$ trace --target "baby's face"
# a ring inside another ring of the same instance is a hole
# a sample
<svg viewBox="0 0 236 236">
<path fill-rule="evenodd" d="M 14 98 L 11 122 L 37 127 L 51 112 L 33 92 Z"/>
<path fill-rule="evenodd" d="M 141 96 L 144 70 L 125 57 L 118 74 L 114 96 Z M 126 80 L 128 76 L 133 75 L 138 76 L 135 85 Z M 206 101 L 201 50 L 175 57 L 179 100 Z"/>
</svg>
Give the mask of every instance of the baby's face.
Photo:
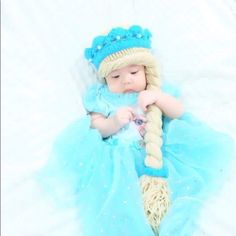
<svg viewBox="0 0 236 236">
<path fill-rule="evenodd" d="M 115 70 L 110 73 L 106 78 L 106 80 L 109 90 L 114 93 L 126 93 L 139 92 L 145 90 L 146 86 L 145 68 L 141 65 L 130 65 L 119 69 Z"/>
</svg>

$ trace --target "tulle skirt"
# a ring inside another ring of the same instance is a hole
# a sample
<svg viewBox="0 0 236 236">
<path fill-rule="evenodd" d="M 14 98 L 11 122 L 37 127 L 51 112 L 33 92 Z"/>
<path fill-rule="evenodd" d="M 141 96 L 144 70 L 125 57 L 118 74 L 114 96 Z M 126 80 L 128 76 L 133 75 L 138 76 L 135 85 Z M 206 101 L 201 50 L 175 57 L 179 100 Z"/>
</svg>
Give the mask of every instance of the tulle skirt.
<svg viewBox="0 0 236 236">
<path fill-rule="evenodd" d="M 144 174 L 154 176 L 158 175 L 158 171 L 144 166 L 145 151 L 139 144 L 126 145 L 122 143 L 107 143 L 101 136 L 97 130 L 90 128 L 90 117 L 86 116 L 72 124 L 62 132 L 55 143 L 52 154 L 47 164 L 38 175 L 39 182 L 50 195 L 57 206 L 67 208 L 71 207 L 77 210 L 77 214 L 81 227 L 81 236 L 98 236 L 102 235 L 109 236 L 153 236 L 154 234 L 146 218 L 143 208 L 139 182 L 139 177 Z M 196 230 L 199 214 L 207 198 L 216 193 L 226 176 L 233 153 L 233 142 L 231 138 L 224 134 L 212 129 L 189 114 L 185 114 L 179 119 L 170 120 L 164 117 L 163 128 L 163 143 L 162 150 L 164 158 L 164 164 L 169 174 L 167 179 L 171 195 L 171 205 L 166 215 L 161 222 L 159 236 L 190 236 Z"/>
</svg>

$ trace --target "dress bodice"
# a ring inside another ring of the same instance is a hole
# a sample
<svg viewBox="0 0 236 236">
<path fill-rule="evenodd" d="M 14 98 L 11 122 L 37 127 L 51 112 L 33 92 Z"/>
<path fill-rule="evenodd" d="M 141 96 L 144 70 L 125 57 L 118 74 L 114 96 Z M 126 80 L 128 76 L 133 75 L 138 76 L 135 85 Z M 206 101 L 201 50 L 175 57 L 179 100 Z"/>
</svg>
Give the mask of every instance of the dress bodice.
<svg viewBox="0 0 236 236">
<path fill-rule="evenodd" d="M 85 108 L 89 112 L 95 112 L 100 113 L 106 117 L 112 116 L 118 108 L 125 106 L 129 106 L 133 108 L 135 112 L 136 116 L 132 122 L 125 126 L 117 133 L 106 139 L 106 142 L 113 144 L 118 143 L 116 142 L 127 144 L 133 144 L 140 143 L 143 139 L 145 123 L 144 114 L 138 106 L 137 103 L 138 93 L 113 93 L 109 91 L 107 85 L 103 84 L 97 84 L 91 87 L 85 95 L 83 100 Z"/>
</svg>

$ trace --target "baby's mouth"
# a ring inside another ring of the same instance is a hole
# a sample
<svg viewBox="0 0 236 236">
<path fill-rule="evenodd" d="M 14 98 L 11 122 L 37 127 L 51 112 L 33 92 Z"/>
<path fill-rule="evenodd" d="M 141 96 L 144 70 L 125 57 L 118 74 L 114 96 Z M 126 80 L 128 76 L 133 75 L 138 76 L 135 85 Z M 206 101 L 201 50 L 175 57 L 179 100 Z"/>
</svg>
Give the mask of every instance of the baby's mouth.
<svg viewBox="0 0 236 236">
<path fill-rule="evenodd" d="M 127 93 L 131 93 L 135 92 L 135 91 L 131 89 L 127 89 L 123 92 Z"/>
</svg>

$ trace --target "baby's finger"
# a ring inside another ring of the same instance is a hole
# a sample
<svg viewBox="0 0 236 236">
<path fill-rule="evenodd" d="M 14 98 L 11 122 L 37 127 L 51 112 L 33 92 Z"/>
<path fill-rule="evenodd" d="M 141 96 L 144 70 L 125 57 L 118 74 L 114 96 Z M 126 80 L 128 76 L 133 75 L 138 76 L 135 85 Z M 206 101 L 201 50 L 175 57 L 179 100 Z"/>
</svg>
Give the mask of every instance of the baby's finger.
<svg viewBox="0 0 236 236">
<path fill-rule="evenodd" d="M 139 104 L 142 110 L 145 112 L 147 111 L 147 107 L 146 103 L 142 102 L 139 103 L 141 104 Z"/>
<path fill-rule="evenodd" d="M 136 115 L 136 112 L 135 111 L 132 107 L 128 107 L 128 110 L 132 116 L 133 119 Z"/>
</svg>

